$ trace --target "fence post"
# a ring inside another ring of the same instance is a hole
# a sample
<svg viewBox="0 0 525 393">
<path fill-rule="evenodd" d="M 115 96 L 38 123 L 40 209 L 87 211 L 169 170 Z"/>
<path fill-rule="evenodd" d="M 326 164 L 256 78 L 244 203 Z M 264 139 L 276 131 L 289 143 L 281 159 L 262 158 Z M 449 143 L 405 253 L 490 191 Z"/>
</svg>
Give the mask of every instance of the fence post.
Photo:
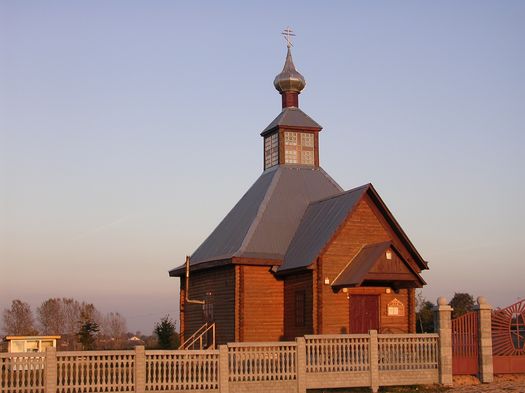
<svg viewBox="0 0 525 393">
<path fill-rule="evenodd" d="M 220 345 L 219 348 L 219 393 L 229 393 L 229 368 L 228 349 L 227 345 Z"/>
<path fill-rule="evenodd" d="M 134 373 L 135 387 L 135 393 L 145 393 L 146 377 L 146 363 L 145 346 L 136 346 L 135 349 L 135 363 L 134 361 L 135 367 Z"/>
<path fill-rule="evenodd" d="M 306 343 L 304 337 L 296 337 L 296 368 L 297 393 L 306 393 Z"/>
<path fill-rule="evenodd" d="M 57 362 L 56 347 L 47 347 L 45 354 L 45 388 L 44 393 L 55 393 L 57 389 Z"/>
<path fill-rule="evenodd" d="M 452 386 L 452 332 L 451 317 L 452 307 L 447 304 L 447 300 L 443 297 L 439 297 L 437 300 L 437 306 L 433 307 L 434 315 L 434 329 L 439 335 L 439 382 L 443 385 L 448 386 Z"/>
<path fill-rule="evenodd" d="M 479 341 L 479 378 L 482 383 L 489 383 L 493 381 L 493 362 L 492 345 L 491 322 L 491 316 L 492 308 L 490 304 L 488 304 L 485 297 L 480 296 L 477 300 L 477 304 L 474 309 L 477 311 L 479 320 L 479 335 L 478 333 Z"/>
<path fill-rule="evenodd" d="M 378 392 L 379 386 L 379 368 L 378 364 L 379 360 L 378 347 L 378 339 L 377 330 L 370 330 L 369 333 L 370 338 L 369 345 L 369 350 L 370 372 L 370 385 L 371 389 L 374 393 Z"/>
</svg>

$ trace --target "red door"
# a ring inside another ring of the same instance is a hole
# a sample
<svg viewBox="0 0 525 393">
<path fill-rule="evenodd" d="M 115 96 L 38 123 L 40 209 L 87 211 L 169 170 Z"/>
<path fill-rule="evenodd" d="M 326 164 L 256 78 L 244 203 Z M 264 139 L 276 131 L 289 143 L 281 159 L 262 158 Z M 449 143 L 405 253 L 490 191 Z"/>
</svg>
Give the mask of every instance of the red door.
<svg viewBox="0 0 525 393">
<path fill-rule="evenodd" d="M 350 295 L 350 305 L 349 309 L 350 315 L 350 328 L 349 330 L 351 334 L 360 334 L 367 333 L 371 330 L 379 330 L 379 295 Z"/>
</svg>

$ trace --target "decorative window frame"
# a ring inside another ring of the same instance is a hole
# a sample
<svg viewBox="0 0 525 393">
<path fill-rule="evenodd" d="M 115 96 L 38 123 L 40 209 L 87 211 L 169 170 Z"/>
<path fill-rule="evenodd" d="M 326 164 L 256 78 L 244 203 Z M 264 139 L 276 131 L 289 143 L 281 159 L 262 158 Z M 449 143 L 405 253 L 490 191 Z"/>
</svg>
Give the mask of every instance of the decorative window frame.
<svg viewBox="0 0 525 393">
<path fill-rule="evenodd" d="M 387 303 L 387 316 L 396 317 L 400 317 L 405 316 L 405 306 L 399 299 L 395 298 L 394 299 Z"/>
</svg>

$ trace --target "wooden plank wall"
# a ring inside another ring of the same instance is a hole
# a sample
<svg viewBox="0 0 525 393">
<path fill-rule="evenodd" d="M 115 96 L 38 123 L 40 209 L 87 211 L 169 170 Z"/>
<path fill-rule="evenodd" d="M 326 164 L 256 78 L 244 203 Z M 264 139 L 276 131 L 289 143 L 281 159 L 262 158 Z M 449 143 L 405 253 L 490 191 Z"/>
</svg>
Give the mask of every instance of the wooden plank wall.
<svg viewBox="0 0 525 393">
<path fill-rule="evenodd" d="M 256 266 L 242 265 L 240 268 L 240 288 L 238 300 L 240 304 L 240 314 L 239 341 L 278 341 L 282 339 L 284 334 L 283 308 L 284 298 L 284 284 L 282 280 L 278 280 L 270 271 L 270 266 Z"/>
<path fill-rule="evenodd" d="M 234 311 L 235 301 L 235 273 L 234 266 L 230 265 L 206 270 L 202 271 L 192 272 L 190 276 L 190 299 L 199 300 L 204 300 L 208 292 L 211 292 L 211 299 L 213 303 L 213 312 L 216 325 L 216 338 L 218 344 L 224 344 L 235 341 L 235 315 Z M 202 306 L 197 304 L 182 304 L 184 300 L 181 301 L 181 321 L 181 329 L 183 329 L 185 338 L 189 337 L 192 334 L 204 324 Z M 181 300 L 185 292 L 185 279 L 181 277 Z"/>
<path fill-rule="evenodd" d="M 312 271 L 308 271 L 285 277 L 284 282 L 284 335 L 286 340 L 293 340 L 306 334 L 313 334 L 313 310 Z M 296 326 L 296 322 L 295 318 L 296 314 L 296 309 L 295 298 L 297 291 L 304 291 L 305 296 L 304 319 L 304 326 Z"/>
<path fill-rule="evenodd" d="M 350 321 L 349 316 L 348 295 L 355 294 L 377 294 L 381 295 L 380 323 L 381 329 L 387 331 L 408 332 L 410 317 L 408 298 L 408 290 L 400 290 L 399 294 L 385 292 L 385 288 L 361 288 L 349 289 L 349 293 L 334 293 L 330 285 L 325 285 L 324 281 L 327 277 L 331 284 L 338 274 L 359 251 L 363 245 L 391 240 L 398 246 L 400 241 L 382 218 L 371 200 L 366 196 L 359 204 L 351 215 L 342 226 L 339 231 L 323 252 L 318 267 L 319 271 L 317 284 L 321 292 L 318 297 L 322 299 L 317 305 L 321 310 L 313 310 L 320 314 L 318 330 L 320 334 L 336 334 L 347 333 Z M 405 317 L 387 317 L 386 312 L 386 304 L 395 298 L 399 299 L 405 306 Z M 399 246 L 399 250 L 405 259 L 411 257 L 403 246 Z"/>
</svg>

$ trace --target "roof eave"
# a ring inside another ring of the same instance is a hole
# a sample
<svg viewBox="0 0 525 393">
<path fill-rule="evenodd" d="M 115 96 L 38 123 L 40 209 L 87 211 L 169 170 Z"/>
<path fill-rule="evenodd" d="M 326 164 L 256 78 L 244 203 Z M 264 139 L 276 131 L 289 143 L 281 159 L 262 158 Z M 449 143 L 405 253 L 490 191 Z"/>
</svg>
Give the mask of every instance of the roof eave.
<svg viewBox="0 0 525 393">
<path fill-rule="evenodd" d="M 230 258 L 227 259 L 215 260 L 212 261 L 202 262 L 195 264 L 190 264 L 190 272 L 208 269 L 214 267 L 225 266 L 232 263 L 232 259 Z M 184 276 L 185 272 L 185 264 L 177 267 L 169 271 L 169 277 L 180 277 Z"/>
</svg>

